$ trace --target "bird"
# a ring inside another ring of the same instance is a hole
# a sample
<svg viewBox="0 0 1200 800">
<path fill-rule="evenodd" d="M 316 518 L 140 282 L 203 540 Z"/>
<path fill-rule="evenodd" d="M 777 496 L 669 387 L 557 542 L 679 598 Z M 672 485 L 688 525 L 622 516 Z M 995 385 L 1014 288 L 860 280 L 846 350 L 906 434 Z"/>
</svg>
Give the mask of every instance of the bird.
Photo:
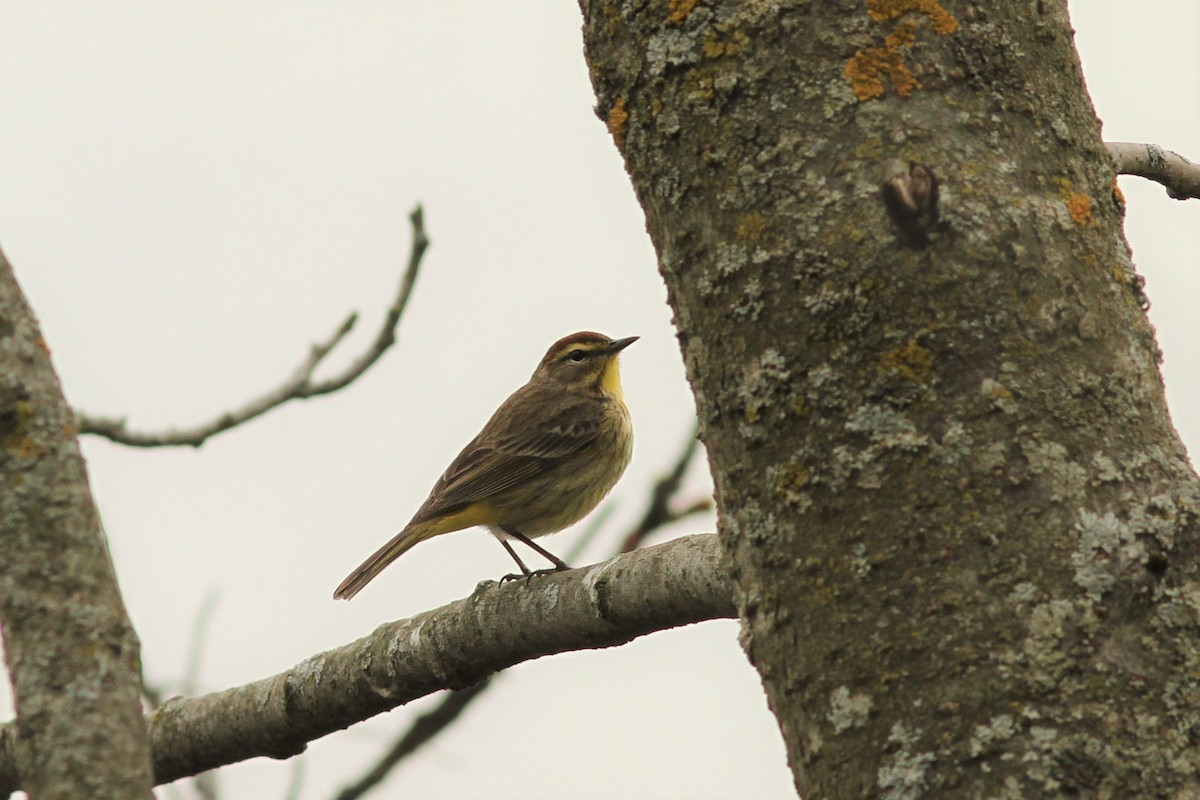
<svg viewBox="0 0 1200 800">
<path fill-rule="evenodd" d="M 551 345 L 526 384 L 511 394 L 447 468 L 407 525 L 347 576 L 334 592 L 334 599 L 352 599 L 389 564 L 420 542 L 439 535 L 477 526 L 486 526 L 516 562 L 522 573 L 505 575 L 500 582 L 569 569 L 567 564 L 531 539 L 570 527 L 591 512 L 618 482 L 632 456 L 632 426 L 619 378 L 619 354 L 640 337 L 615 339 L 589 330 L 565 336 Z M 530 571 L 509 542 L 519 541 L 552 562 L 553 568 Z"/>
</svg>

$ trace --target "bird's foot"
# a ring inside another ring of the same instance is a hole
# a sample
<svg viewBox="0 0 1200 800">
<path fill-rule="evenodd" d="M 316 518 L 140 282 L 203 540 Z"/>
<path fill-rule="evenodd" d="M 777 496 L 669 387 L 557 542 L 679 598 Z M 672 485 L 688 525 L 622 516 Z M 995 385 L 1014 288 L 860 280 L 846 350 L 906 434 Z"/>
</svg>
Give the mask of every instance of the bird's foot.
<svg viewBox="0 0 1200 800">
<path fill-rule="evenodd" d="M 499 582 L 501 584 L 522 579 L 527 582 L 534 577 L 551 574 L 562 571 L 570 568 L 565 565 L 529 571 L 522 573 L 510 573 L 502 577 Z"/>
</svg>

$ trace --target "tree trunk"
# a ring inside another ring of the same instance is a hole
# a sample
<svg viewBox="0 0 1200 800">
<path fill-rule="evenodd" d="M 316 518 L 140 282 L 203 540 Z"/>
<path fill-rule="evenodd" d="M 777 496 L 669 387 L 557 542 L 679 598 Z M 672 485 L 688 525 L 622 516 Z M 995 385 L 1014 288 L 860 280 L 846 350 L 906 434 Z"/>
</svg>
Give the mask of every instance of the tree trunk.
<svg viewBox="0 0 1200 800">
<path fill-rule="evenodd" d="M 1083 83 L 1064 0 L 1008 0 L 944 8 L 935 0 L 621 3 L 583 0 L 585 45 L 600 112 L 623 155 L 659 256 L 718 491 L 720 532 L 737 590 L 743 645 L 759 672 L 784 736 L 799 792 L 811 798 L 1194 797 L 1200 792 L 1200 682 L 1197 484 L 1165 409 L 1156 348 L 1123 236 L 1121 202 Z M 928 211 L 939 193 L 920 189 L 926 168 L 941 182 L 940 223 Z M 879 185 L 896 174 L 888 204 Z"/>
<path fill-rule="evenodd" d="M 148 740 L 141 711 L 139 646 L 121 601 L 103 533 L 90 493 L 84 463 L 75 438 L 74 420 L 51 365 L 48 350 L 8 263 L 0 252 L 0 481 L 0 628 L 16 703 L 17 729 L 15 740 L 5 737 L 0 750 L 19 750 L 7 763 L 23 764 L 19 782 L 32 799 L 149 798 L 153 783 Z M 13 776 L 0 775 L 0 784 L 14 784 Z"/>
</svg>

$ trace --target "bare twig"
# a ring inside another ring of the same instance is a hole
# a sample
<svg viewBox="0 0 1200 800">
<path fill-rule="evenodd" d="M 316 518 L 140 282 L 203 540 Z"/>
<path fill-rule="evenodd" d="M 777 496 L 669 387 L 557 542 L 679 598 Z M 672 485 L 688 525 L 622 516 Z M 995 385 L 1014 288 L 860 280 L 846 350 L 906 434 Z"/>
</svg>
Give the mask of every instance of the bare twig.
<svg viewBox="0 0 1200 800">
<path fill-rule="evenodd" d="M 189 645 L 184 677 L 181 689 L 184 696 L 198 693 L 202 661 L 209 630 L 217 607 L 220 595 L 216 589 L 210 589 L 203 599 L 194 619 L 191 640 Z M 191 782 L 196 795 L 203 800 L 219 800 L 220 794 L 217 770 L 211 770 L 194 776 Z"/>
<path fill-rule="evenodd" d="M 350 333 L 357 321 L 357 313 L 350 314 L 328 339 L 312 345 L 306 358 L 284 383 L 240 408 L 220 415 L 211 421 L 186 429 L 171 429 L 161 432 L 130 431 L 124 418 L 92 417 L 80 412 L 76 417 L 79 432 L 96 435 L 132 447 L 200 446 L 210 437 L 242 424 L 292 400 L 309 398 L 335 392 L 355 380 L 371 367 L 396 340 L 396 328 L 413 289 L 422 258 L 430 242 L 424 228 L 423 208 L 419 205 L 411 212 L 412 242 L 408 262 L 397 292 L 370 347 L 340 373 L 322 381 L 313 381 L 313 373 L 331 351 Z"/>
<path fill-rule="evenodd" d="M 221 594 L 213 587 L 205 596 L 196 613 L 192 628 L 191 640 L 189 644 L 183 682 L 181 686 L 181 693 L 185 695 L 195 694 L 199 689 L 199 681 L 202 660 L 210 626 Z"/>
<path fill-rule="evenodd" d="M 341 790 L 336 796 L 337 800 L 357 800 L 382 782 L 396 765 L 450 725 L 475 698 L 491 685 L 492 677 L 468 688 L 450 692 L 430 711 L 419 716 L 403 735 L 398 739 L 384 756 L 364 775 L 354 783 Z"/>
<path fill-rule="evenodd" d="M 303 759 L 293 759 L 288 784 L 285 791 L 284 800 L 299 800 L 304 781 L 304 763 Z"/>
<path fill-rule="evenodd" d="M 173 698 L 147 717 L 156 781 L 164 783 L 257 756 L 289 758 L 303 751 L 308 742 L 438 690 L 471 686 L 506 667 L 554 653 L 620 645 L 648 633 L 711 619 L 736 617 L 729 581 L 714 534 L 683 537 L 596 565 L 503 585 L 486 580 L 468 597 L 405 620 L 388 623 L 354 643 L 309 658 L 279 675 L 197 698 Z M 15 728 L 12 723 L 0 725 L 0 798 L 22 787 L 14 782 L 26 771 L 29 750 L 15 749 Z"/>
<path fill-rule="evenodd" d="M 1116 166 L 1118 174 L 1137 175 L 1162 184 L 1171 198 L 1180 200 L 1191 199 L 1200 199 L 1200 165 L 1192 162 L 1178 154 L 1152 144 L 1117 142 L 1109 142 L 1106 147 Z"/>
<path fill-rule="evenodd" d="M 369 771 L 353 784 L 345 788 L 336 796 L 336 800 L 356 800 L 378 786 L 402 760 L 412 754 L 455 721 L 472 701 L 494 683 L 495 675 L 469 688 L 450 692 L 430 711 L 418 717 Z M 635 549 L 655 530 L 690 515 L 711 509 L 712 501 L 710 497 L 695 500 L 679 510 L 671 510 L 671 503 L 680 488 L 684 474 L 698 447 L 698 430 L 693 428 L 684 447 L 669 472 L 659 478 L 652 488 L 646 510 L 638 524 L 624 538 L 619 552 L 629 552 Z M 565 559 L 571 564 L 579 556 L 615 509 L 614 504 L 608 503 L 593 518 L 588 528 Z"/>
<path fill-rule="evenodd" d="M 192 627 L 191 640 L 188 647 L 184 677 L 179 686 L 181 695 L 192 695 L 197 692 L 202 658 L 208 632 L 219 598 L 217 590 L 209 590 L 196 612 Z M 200 800 L 218 800 L 220 794 L 218 786 L 217 772 L 213 770 L 193 776 L 191 787 Z M 156 709 L 168 699 L 168 695 L 178 696 L 163 686 L 149 683 L 143 680 L 142 695 L 148 708 Z M 172 796 L 181 797 L 179 791 L 172 786 Z"/>
<path fill-rule="evenodd" d="M 676 510 L 671 509 L 671 502 L 679 490 L 687 468 L 699 446 L 698 428 L 693 428 L 687 441 L 671 470 L 657 480 L 651 492 L 650 500 L 646 510 L 637 526 L 628 534 L 623 543 L 620 552 L 629 552 L 635 549 L 655 530 L 692 514 L 708 510 L 713 506 L 710 496 L 692 502 L 682 509 Z"/>
</svg>

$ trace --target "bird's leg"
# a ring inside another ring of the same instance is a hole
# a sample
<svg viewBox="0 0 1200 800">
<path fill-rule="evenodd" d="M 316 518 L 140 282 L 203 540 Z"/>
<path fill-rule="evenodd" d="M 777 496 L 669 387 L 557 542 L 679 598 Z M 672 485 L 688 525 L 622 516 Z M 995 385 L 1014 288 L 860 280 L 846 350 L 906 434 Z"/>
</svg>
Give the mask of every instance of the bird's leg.
<svg viewBox="0 0 1200 800">
<path fill-rule="evenodd" d="M 509 554 L 516 562 L 523 574 L 509 573 L 501 578 L 500 583 L 504 583 L 512 580 L 516 580 L 522 577 L 530 578 L 533 574 L 520 558 L 505 538 L 497 537 L 499 541 Z"/>
<path fill-rule="evenodd" d="M 568 564 L 534 542 L 529 538 L 514 530 L 502 529 L 508 536 L 525 544 L 553 563 L 555 567 L 530 571 L 505 539 L 500 538 L 501 543 L 516 562 L 522 571 L 521 575 L 511 573 L 501 578 L 501 583 L 522 578 L 529 579 L 537 575 L 542 575 L 570 569 Z"/>
</svg>

